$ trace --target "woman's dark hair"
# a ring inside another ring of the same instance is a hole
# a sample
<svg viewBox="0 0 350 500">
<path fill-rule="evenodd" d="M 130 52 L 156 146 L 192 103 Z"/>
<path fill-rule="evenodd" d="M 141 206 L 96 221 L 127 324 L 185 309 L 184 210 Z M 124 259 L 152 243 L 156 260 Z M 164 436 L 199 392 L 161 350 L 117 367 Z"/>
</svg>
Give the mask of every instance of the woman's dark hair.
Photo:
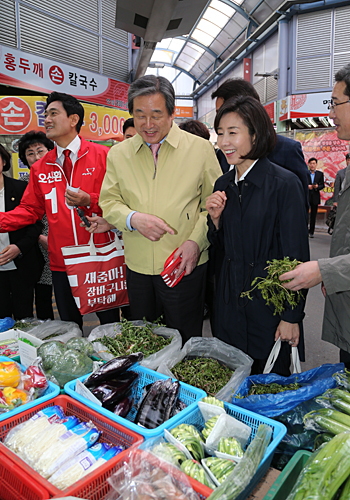
<svg viewBox="0 0 350 500">
<path fill-rule="evenodd" d="M 74 97 L 70 95 L 63 93 L 53 92 L 48 96 L 45 108 L 45 111 L 50 103 L 57 101 L 60 101 L 62 104 L 66 112 L 68 117 L 73 114 L 77 114 L 79 116 L 79 120 L 76 126 L 77 133 L 79 134 L 82 125 L 84 120 L 84 109 L 81 103 Z"/>
<path fill-rule="evenodd" d="M 179 128 L 185 131 L 194 135 L 196 135 L 205 139 L 208 140 L 210 139 L 210 133 L 206 125 L 198 120 L 189 120 L 182 122 L 179 126 Z"/>
<path fill-rule="evenodd" d="M 9 170 L 11 166 L 11 155 L 0 143 L 0 155 L 2 159 L 4 164 L 3 166 L 3 170 L 4 172 Z"/>
<path fill-rule="evenodd" d="M 249 153 L 241 159 L 253 159 L 253 160 L 267 156 L 274 149 L 276 142 L 276 134 L 270 119 L 266 111 L 260 102 L 252 97 L 248 96 L 240 96 L 226 100 L 217 112 L 214 124 L 215 131 L 218 132 L 219 125 L 223 116 L 229 113 L 237 113 L 241 118 L 248 129 L 253 143 L 252 148 Z M 255 139 L 253 140 L 254 135 Z"/>
<path fill-rule="evenodd" d="M 54 142 L 47 138 L 44 132 L 40 131 L 30 131 L 25 134 L 19 139 L 18 143 L 19 157 L 23 164 L 29 167 L 28 162 L 26 158 L 26 150 L 31 146 L 35 144 L 41 144 L 46 147 L 46 149 L 50 150 L 54 149 Z"/>
</svg>

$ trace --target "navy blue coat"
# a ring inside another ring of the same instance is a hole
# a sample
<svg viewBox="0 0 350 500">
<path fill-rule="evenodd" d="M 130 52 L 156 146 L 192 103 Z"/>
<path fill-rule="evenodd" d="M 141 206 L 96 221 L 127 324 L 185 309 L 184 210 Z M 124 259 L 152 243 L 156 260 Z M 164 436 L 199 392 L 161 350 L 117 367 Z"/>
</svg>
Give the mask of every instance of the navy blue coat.
<svg viewBox="0 0 350 500">
<path fill-rule="evenodd" d="M 226 206 L 221 216 L 218 231 L 208 215 L 208 238 L 212 244 L 220 246 L 225 253 L 217 286 L 215 336 L 245 352 L 255 359 L 267 359 L 274 342 L 274 335 L 281 319 L 291 323 L 301 323 L 304 316 L 304 300 L 293 311 L 289 306 L 282 315 L 273 316 L 274 308 L 267 306 L 259 291 L 253 292 L 253 300 L 240 297 L 241 292 L 251 290 L 251 284 L 255 277 L 264 277 L 267 273 L 265 269 L 267 260 L 280 259 L 288 256 L 303 261 L 309 261 L 308 231 L 303 189 L 300 181 L 295 174 L 270 162 L 266 157 L 258 161 L 243 182 L 241 201 L 240 203 L 238 188 L 235 182 L 235 170 L 230 171 L 219 178 L 215 183 L 214 190 L 225 191 L 227 196 Z M 303 342 L 302 337 L 299 352 L 302 361 L 304 359 Z"/>
<path fill-rule="evenodd" d="M 302 184 L 304 193 L 304 200 L 307 211 L 309 206 L 308 171 L 301 145 L 299 142 L 281 135 L 277 135 L 277 140 L 276 145 L 272 152 L 268 155 L 268 159 L 272 162 L 292 172 L 298 176 Z M 217 150 L 217 156 L 223 173 L 226 173 L 229 169 L 230 165 L 228 163 L 224 154 L 221 150 Z"/>
</svg>

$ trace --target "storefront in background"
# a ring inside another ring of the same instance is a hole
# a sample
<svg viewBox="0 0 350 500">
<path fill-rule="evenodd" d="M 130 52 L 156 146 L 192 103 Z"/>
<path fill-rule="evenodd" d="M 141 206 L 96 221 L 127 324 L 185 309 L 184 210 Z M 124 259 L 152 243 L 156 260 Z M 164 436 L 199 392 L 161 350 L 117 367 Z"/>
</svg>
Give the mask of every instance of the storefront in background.
<svg viewBox="0 0 350 500">
<path fill-rule="evenodd" d="M 45 132 L 44 123 L 45 116 L 44 115 L 46 100 L 46 96 L 13 96 L 0 96 L 0 135 L 20 136 L 31 130 L 40 130 Z M 121 141 L 123 137 L 122 130 L 125 120 L 130 116 L 127 111 L 82 103 L 85 113 L 85 119 L 80 134 L 84 139 L 95 141 L 104 141 L 110 139 Z M 13 177 L 18 178 L 29 170 L 20 162 L 14 148 L 13 147 Z"/>
<path fill-rule="evenodd" d="M 337 134 L 334 130 L 323 130 L 319 129 L 314 131 L 310 129 L 296 132 L 295 139 L 301 142 L 306 162 L 312 157 L 318 159 L 317 169 L 323 171 L 325 182 L 325 187 L 321 192 L 321 205 L 331 204 L 331 198 L 333 197 L 335 176 L 338 170 L 346 167 L 345 157 L 349 150 L 349 142 L 338 139 Z"/>
</svg>

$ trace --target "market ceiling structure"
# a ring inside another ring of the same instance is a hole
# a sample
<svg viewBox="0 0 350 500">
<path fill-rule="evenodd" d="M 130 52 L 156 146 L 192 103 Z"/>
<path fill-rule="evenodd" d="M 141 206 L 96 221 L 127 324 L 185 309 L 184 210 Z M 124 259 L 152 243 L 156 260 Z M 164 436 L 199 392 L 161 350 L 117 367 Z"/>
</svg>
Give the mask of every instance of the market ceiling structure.
<svg viewBox="0 0 350 500">
<path fill-rule="evenodd" d="M 134 75 L 135 79 L 145 74 L 148 67 L 161 69 L 166 66 L 170 66 L 178 70 L 178 74 L 185 73 L 193 79 L 193 90 L 191 97 L 198 95 L 216 78 L 236 62 L 249 49 L 272 29 L 278 20 L 287 15 L 292 7 L 310 3 L 323 9 L 327 3 L 331 4 L 333 0 L 208 0 L 117 0 L 116 17 L 116 27 L 130 32 L 142 38 L 140 50 Z"/>
</svg>

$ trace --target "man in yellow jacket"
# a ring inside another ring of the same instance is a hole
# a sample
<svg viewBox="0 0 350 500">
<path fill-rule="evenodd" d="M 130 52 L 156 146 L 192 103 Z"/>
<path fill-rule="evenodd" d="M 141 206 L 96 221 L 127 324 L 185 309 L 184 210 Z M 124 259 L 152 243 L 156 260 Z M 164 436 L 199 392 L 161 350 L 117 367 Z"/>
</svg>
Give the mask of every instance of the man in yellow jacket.
<svg viewBox="0 0 350 500">
<path fill-rule="evenodd" d="M 167 79 L 150 75 L 138 79 L 130 86 L 128 98 L 129 113 L 133 115 L 137 135 L 113 147 L 108 154 L 106 173 L 101 190 L 99 203 L 103 211 L 103 217 L 112 225 L 123 231 L 127 272 L 127 284 L 132 319 L 156 320 L 162 313 L 168 327 L 179 329 L 184 342 L 193 336 L 201 336 L 204 304 L 205 280 L 208 254 L 206 198 L 212 193 L 214 182 L 222 174 L 212 146 L 208 141 L 180 130 L 173 121 L 175 114 L 175 95 L 173 87 Z M 172 288 L 167 286 L 160 275 L 164 267 L 164 263 L 176 249 L 175 258 L 182 257 L 178 275 L 185 271 L 183 279 Z"/>
</svg>

